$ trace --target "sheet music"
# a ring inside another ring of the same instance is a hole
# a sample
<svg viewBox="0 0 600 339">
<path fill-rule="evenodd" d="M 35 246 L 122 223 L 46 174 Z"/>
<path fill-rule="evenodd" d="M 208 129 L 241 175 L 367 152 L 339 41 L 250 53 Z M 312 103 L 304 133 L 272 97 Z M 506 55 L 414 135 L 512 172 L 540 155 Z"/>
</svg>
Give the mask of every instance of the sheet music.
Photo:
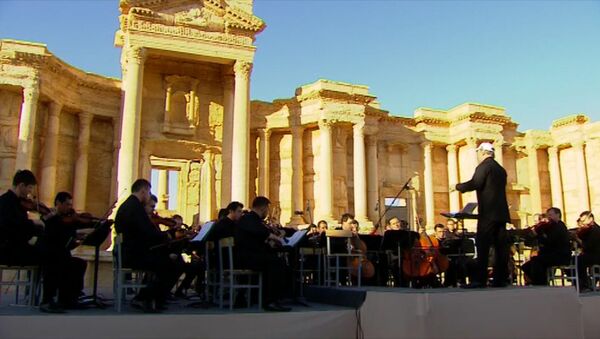
<svg viewBox="0 0 600 339">
<path fill-rule="evenodd" d="M 286 240 L 282 245 L 291 247 L 295 247 L 308 231 L 307 229 L 306 229 L 295 232 L 291 237 L 286 237 L 285 240 Z"/>
<path fill-rule="evenodd" d="M 208 221 L 210 222 L 206 222 L 201 228 L 199 233 L 191 240 L 192 242 L 196 241 L 200 242 L 205 240 L 206 237 L 212 228 L 215 223 L 214 221 Z"/>
</svg>

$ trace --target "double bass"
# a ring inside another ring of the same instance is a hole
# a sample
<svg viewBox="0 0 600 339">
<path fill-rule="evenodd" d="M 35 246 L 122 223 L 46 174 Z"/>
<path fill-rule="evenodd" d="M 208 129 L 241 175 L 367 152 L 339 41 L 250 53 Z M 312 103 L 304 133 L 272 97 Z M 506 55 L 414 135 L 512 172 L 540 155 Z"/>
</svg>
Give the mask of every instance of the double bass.
<svg viewBox="0 0 600 339">
<path fill-rule="evenodd" d="M 362 257 L 355 257 L 351 259 L 348 259 L 348 266 L 352 268 L 350 268 L 350 274 L 355 277 L 359 276 L 358 275 L 359 266 L 361 266 L 361 278 L 372 278 L 375 274 L 375 268 L 372 262 L 367 258 L 366 254 L 368 249 L 364 241 L 360 239 L 357 233 L 353 233 L 353 237 L 350 239 L 352 247 L 354 252 L 362 254 Z"/>
<path fill-rule="evenodd" d="M 417 218 L 417 224 L 420 230 L 419 238 L 415 239 L 412 249 L 407 249 L 402 251 L 402 270 L 405 277 L 411 280 L 416 280 L 430 278 L 447 270 L 449 266 L 449 260 L 445 255 L 441 254 L 439 249 L 440 245 L 438 239 L 433 236 L 427 235 Z"/>
</svg>

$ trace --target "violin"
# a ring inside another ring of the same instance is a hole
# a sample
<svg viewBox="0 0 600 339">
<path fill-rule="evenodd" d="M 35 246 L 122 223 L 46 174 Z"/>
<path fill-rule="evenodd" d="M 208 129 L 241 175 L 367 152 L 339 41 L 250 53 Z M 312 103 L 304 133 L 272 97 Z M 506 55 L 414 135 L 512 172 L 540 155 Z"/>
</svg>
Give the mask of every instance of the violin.
<svg viewBox="0 0 600 339">
<path fill-rule="evenodd" d="M 426 234 L 425 228 L 421 226 L 418 219 L 417 224 L 421 230 L 419 238 L 414 240 L 413 249 L 404 250 L 402 254 L 402 269 L 405 276 L 410 279 L 426 278 L 446 271 L 449 266 L 449 259 L 439 251 L 439 242 L 437 238 Z"/>
<path fill-rule="evenodd" d="M 153 223 L 157 226 L 162 225 L 166 226 L 171 229 L 175 227 L 179 224 L 178 223 L 175 219 L 162 217 L 156 213 L 153 213 L 150 218 L 152 222 Z"/>
<path fill-rule="evenodd" d="M 27 198 L 20 198 L 20 202 L 21 206 L 25 211 L 32 212 L 37 212 L 41 215 L 44 216 L 49 214 L 52 213 L 52 209 L 51 209 L 41 202 L 38 201 L 33 199 Z"/>
</svg>

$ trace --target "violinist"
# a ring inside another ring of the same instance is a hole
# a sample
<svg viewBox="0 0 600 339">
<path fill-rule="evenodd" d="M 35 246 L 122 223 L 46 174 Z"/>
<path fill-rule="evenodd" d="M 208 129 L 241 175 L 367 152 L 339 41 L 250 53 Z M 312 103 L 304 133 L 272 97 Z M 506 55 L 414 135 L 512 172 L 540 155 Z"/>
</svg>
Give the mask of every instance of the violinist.
<svg viewBox="0 0 600 339">
<path fill-rule="evenodd" d="M 55 311 L 57 306 L 67 309 L 81 308 L 78 299 L 82 292 L 84 285 L 84 277 L 87 266 L 87 262 L 83 259 L 71 256 L 71 251 L 83 242 L 77 238 L 77 229 L 91 228 L 95 225 L 90 223 L 86 224 L 74 217 L 73 204 L 73 198 L 69 192 L 59 192 L 56 196 L 54 201 L 55 211 L 46 217 L 45 225 L 46 255 L 47 263 L 44 270 L 44 282 L 43 295 L 40 310 L 44 312 L 50 312 Z M 54 299 L 58 290 L 58 305 Z"/>
<path fill-rule="evenodd" d="M 177 277 L 177 269 L 175 261 L 170 257 L 166 246 L 156 246 L 168 243 L 170 239 L 168 234 L 159 230 L 152 222 L 144 207 L 151 198 L 151 183 L 144 179 L 137 179 L 130 188 L 132 193 L 121 205 L 116 213 L 115 224 L 116 232 L 123 235 L 122 249 L 123 267 L 151 271 L 155 273 L 155 279 L 149 282 L 147 288 L 142 288 L 132 302 L 132 306 L 141 309 L 145 312 L 157 312 L 165 308 L 166 299 L 171 287 L 175 284 Z"/>
<path fill-rule="evenodd" d="M 600 226 L 595 223 L 594 216 L 591 211 L 585 211 L 580 214 L 578 221 L 579 226 L 576 232 L 576 238 L 582 249 L 582 253 L 578 256 L 579 284 L 580 288 L 583 292 L 591 288 L 588 276 L 587 269 L 593 265 L 600 265 Z"/>
<path fill-rule="evenodd" d="M 561 220 L 561 210 L 553 206 L 546 211 L 548 221 L 539 223 L 529 228 L 529 231 L 537 238 L 540 249 L 538 255 L 533 257 L 527 262 L 522 265 L 522 269 L 525 275 L 526 280 L 529 284 L 538 285 L 547 285 L 547 269 L 552 266 L 564 265 L 568 265 L 570 260 L 571 255 L 569 233 L 566 226 Z"/>
<path fill-rule="evenodd" d="M 29 220 L 27 210 L 23 207 L 22 202 L 32 195 L 37 184 L 36 178 L 32 172 L 28 170 L 18 170 L 14 176 L 11 188 L 5 193 L 0 196 L 0 264 L 20 266 L 29 265 L 36 265 L 40 264 L 42 258 L 40 236 L 42 235 L 44 224 L 42 220 Z"/>
<path fill-rule="evenodd" d="M 268 239 L 281 242 L 281 239 L 269 230 L 265 223 L 265 219 L 268 215 L 270 202 L 268 198 L 261 196 L 257 196 L 252 203 L 252 210 L 242 216 L 234 230 L 235 240 L 235 253 L 238 261 L 242 269 L 252 269 L 263 273 L 263 289 L 264 309 L 268 311 L 283 312 L 292 310 L 284 306 L 280 303 L 284 293 L 284 287 L 285 265 L 275 252 L 270 250 L 265 242 Z"/>
<path fill-rule="evenodd" d="M 224 238 L 231 237 L 234 235 L 234 230 L 237 223 L 242 216 L 244 205 L 237 201 L 231 201 L 226 208 L 227 213 L 224 217 L 219 219 L 214 225 L 210 236 L 212 241 L 213 240 L 217 241 Z"/>
</svg>

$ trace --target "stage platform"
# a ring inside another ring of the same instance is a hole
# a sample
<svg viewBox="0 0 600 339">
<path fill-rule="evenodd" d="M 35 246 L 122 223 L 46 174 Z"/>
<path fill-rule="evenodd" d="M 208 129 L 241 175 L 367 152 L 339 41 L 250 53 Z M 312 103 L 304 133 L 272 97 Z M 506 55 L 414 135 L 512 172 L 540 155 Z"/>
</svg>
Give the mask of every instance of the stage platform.
<svg viewBox="0 0 600 339">
<path fill-rule="evenodd" d="M 366 288 L 366 300 L 360 308 L 360 321 L 364 338 L 588 338 L 600 338 L 600 294 L 594 293 L 579 295 L 571 287 L 509 287 L 502 289 L 463 290 L 459 289 L 433 289 L 421 290 L 390 288 Z M 356 338 L 358 321 L 356 309 L 312 303 L 308 307 L 294 306 L 294 311 L 287 313 L 269 313 L 250 310 L 223 311 L 217 308 L 199 309 L 184 307 L 184 302 L 170 306 L 166 313 L 149 315 L 130 310 L 122 314 L 115 313 L 112 309 L 72 311 L 67 314 L 49 315 L 26 307 L 4 306 L 0 308 L 0 338 L 243 338 Z"/>
</svg>

